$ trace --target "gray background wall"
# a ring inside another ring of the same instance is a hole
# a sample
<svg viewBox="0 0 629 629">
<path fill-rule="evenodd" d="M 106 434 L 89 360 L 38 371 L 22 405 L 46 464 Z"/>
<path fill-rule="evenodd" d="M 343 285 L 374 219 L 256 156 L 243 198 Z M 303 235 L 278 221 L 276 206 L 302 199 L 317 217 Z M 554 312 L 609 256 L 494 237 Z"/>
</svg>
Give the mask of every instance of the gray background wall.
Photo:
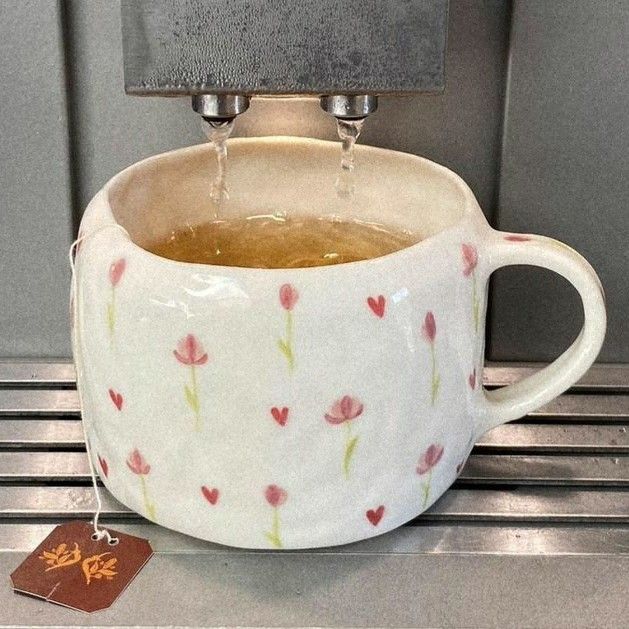
<svg viewBox="0 0 629 629">
<path fill-rule="evenodd" d="M 362 141 L 424 155 L 454 169 L 470 184 L 492 224 L 502 229 L 538 232 L 564 240 L 585 254 L 600 274 L 607 290 L 610 319 L 608 338 L 600 360 L 629 362 L 628 290 L 629 180 L 626 163 L 629 152 L 629 5 L 622 0 L 564 0 L 555 3 L 544 0 L 451 0 L 446 72 L 448 85 L 442 95 L 382 99 L 379 111 L 366 124 Z M 66 253 L 83 208 L 100 186 L 121 168 L 147 155 L 204 140 L 188 99 L 131 98 L 124 95 L 119 5 L 111 0 L 1 0 L 0 5 L 0 79 L 2 88 L 0 229 L 0 357 L 68 357 L 67 293 L 69 282 Z M 492 286 L 489 357 L 504 360 L 543 360 L 555 357 L 579 329 L 581 313 L 572 289 L 552 274 L 537 270 L 511 269 L 498 272 Z M 315 102 L 258 101 L 238 120 L 237 135 L 295 134 L 335 139 L 334 125 Z"/>
</svg>

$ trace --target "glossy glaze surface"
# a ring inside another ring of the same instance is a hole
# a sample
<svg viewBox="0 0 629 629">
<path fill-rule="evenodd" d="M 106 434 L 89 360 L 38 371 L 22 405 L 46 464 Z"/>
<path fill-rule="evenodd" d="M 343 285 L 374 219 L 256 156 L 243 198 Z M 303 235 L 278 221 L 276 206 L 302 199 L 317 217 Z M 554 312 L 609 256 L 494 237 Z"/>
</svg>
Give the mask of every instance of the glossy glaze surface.
<svg viewBox="0 0 629 629">
<path fill-rule="evenodd" d="M 208 148 L 195 147 L 142 161 L 115 178 L 93 200 L 81 224 L 83 239 L 78 254 L 74 341 L 85 418 L 96 464 L 107 487 L 120 501 L 164 526 L 220 543 L 257 548 L 295 548 L 334 545 L 369 537 L 397 527 L 430 506 L 454 481 L 476 438 L 489 428 L 543 404 L 579 377 L 593 361 L 604 335 L 604 306 L 595 274 L 580 256 L 560 243 L 542 237 L 502 234 L 489 228 L 467 185 L 446 169 L 416 157 L 368 147 L 358 147 L 359 170 L 385 166 L 399 177 L 399 204 L 391 196 L 392 181 L 372 185 L 362 215 L 378 214 L 383 222 L 424 229 L 425 241 L 374 260 L 308 269 L 253 269 L 197 265 L 161 259 L 139 248 L 115 222 L 134 234 L 142 233 L 142 221 L 168 229 L 167 198 L 156 211 L 149 198 L 133 196 L 157 171 L 164 191 L 171 176 L 174 195 L 183 170 L 195 176 Z M 494 268 L 516 262 L 542 265 L 564 274 L 581 292 L 586 309 L 586 324 L 580 340 L 547 373 L 488 396 L 479 383 L 483 355 L 487 281 Z M 232 141 L 232 187 L 245 182 L 250 162 L 264 163 L 274 183 L 256 191 L 270 203 L 303 196 L 306 185 L 325 190 L 336 145 L 311 140 L 274 138 Z M 291 165 L 292 190 L 282 186 L 282 160 Z"/>
</svg>

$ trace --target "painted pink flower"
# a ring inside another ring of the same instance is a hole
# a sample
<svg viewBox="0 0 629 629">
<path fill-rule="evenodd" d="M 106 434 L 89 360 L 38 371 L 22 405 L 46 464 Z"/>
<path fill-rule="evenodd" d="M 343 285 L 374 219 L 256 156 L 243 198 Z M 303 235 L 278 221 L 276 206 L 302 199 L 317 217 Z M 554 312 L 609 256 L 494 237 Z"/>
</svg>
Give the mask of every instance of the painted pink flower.
<svg viewBox="0 0 629 629">
<path fill-rule="evenodd" d="M 279 507 L 283 505 L 286 501 L 288 496 L 287 492 L 276 484 L 272 484 L 267 486 L 264 492 L 265 499 L 273 509 L 273 513 L 271 531 L 264 533 L 267 540 L 276 548 L 283 548 L 280 529 Z"/>
<path fill-rule="evenodd" d="M 423 475 L 433 469 L 441 459 L 444 452 L 444 447 L 437 444 L 431 444 L 422 455 L 419 460 L 416 470 L 418 475 Z"/>
<path fill-rule="evenodd" d="M 277 508 L 282 505 L 286 502 L 288 496 L 286 491 L 280 487 L 274 484 L 272 484 L 267 486 L 264 493 L 267 501 L 272 507 Z"/>
<path fill-rule="evenodd" d="M 432 372 L 431 379 L 431 404 L 434 405 L 438 395 L 440 387 L 440 376 L 437 369 L 437 365 L 435 349 L 435 341 L 437 329 L 436 326 L 436 321 L 432 311 L 428 311 L 425 316 L 424 322 L 422 326 L 422 334 L 425 340 L 430 344 L 431 360 L 431 368 Z"/>
<path fill-rule="evenodd" d="M 525 242 L 530 241 L 533 239 L 529 236 L 518 234 L 511 234 L 504 237 L 505 240 L 513 242 Z"/>
<path fill-rule="evenodd" d="M 139 476 L 144 504 L 146 512 L 149 518 L 153 520 L 156 520 L 155 510 L 155 506 L 152 502 L 149 497 L 146 478 L 145 477 L 150 473 L 151 467 L 144 458 L 138 449 L 136 447 L 129 455 L 126 462 L 130 470 L 135 474 Z"/>
<path fill-rule="evenodd" d="M 299 298 L 299 294 L 295 287 L 290 284 L 285 284 L 280 287 L 279 294 L 280 303 L 282 307 L 286 312 L 286 328 L 285 337 L 278 339 L 277 344 L 279 349 L 286 359 L 288 366 L 289 372 L 292 373 L 295 366 L 295 359 L 293 345 L 294 336 L 293 323 L 293 315 L 292 311 Z"/>
<path fill-rule="evenodd" d="M 428 502 L 433 468 L 438 464 L 442 457 L 444 452 L 444 447 L 437 444 L 431 444 L 421 456 L 416 469 L 417 474 L 421 476 L 427 474 L 427 479 L 425 483 L 423 483 L 423 500 L 422 509 L 426 506 Z"/>
<path fill-rule="evenodd" d="M 116 321 L 116 287 L 121 279 L 126 267 L 126 261 L 123 257 L 110 264 L 108 275 L 111 286 L 111 298 L 107 305 L 106 312 L 106 318 L 111 340 L 113 344 Z"/>
<path fill-rule="evenodd" d="M 182 364 L 190 367 L 191 379 L 191 385 L 184 384 L 184 393 L 186 402 L 193 412 L 194 418 L 194 426 L 195 430 L 199 430 L 201 426 L 200 408 L 200 404 L 197 380 L 196 367 L 204 365 L 208 362 L 208 355 L 204 350 L 203 346 L 193 334 L 188 334 L 177 342 L 177 349 L 173 351 L 175 358 Z"/>
<path fill-rule="evenodd" d="M 202 345 L 193 334 L 189 334 L 177 342 L 177 349 L 172 352 L 179 362 L 185 365 L 204 365 L 208 360 L 208 355 L 204 350 Z"/>
<path fill-rule="evenodd" d="M 465 277 L 470 277 L 472 282 L 472 309 L 475 331 L 478 332 L 480 317 L 480 304 L 477 290 L 475 269 L 476 269 L 478 262 L 478 253 L 476 248 L 474 245 L 467 243 L 463 243 L 461 246 L 461 250 L 464 268 L 463 269 L 463 273 Z"/>
<path fill-rule="evenodd" d="M 148 475 L 151 469 L 151 467 L 144 458 L 140 452 L 136 447 L 130 454 L 127 459 L 126 463 L 130 470 L 134 473 L 140 475 Z"/>
<path fill-rule="evenodd" d="M 476 247 L 473 244 L 463 243 L 461 246 L 462 255 L 464 266 L 463 273 L 465 277 L 469 277 L 472 274 L 476 267 L 478 262 L 478 255 Z"/>
<path fill-rule="evenodd" d="M 342 468 L 345 478 L 349 480 L 350 463 L 360 437 L 352 435 L 351 420 L 355 419 L 362 414 L 364 407 L 361 401 L 349 395 L 346 395 L 341 398 L 336 400 L 324 417 L 327 422 L 332 425 L 345 425 L 346 429 L 346 438 Z"/>
<path fill-rule="evenodd" d="M 435 340 L 436 334 L 436 323 L 434 315 L 431 311 L 428 311 L 425 317 L 424 323 L 422 326 L 422 334 L 427 341 L 432 344 Z"/>
<path fill-rule="evenodd" d="M 292 311 L 299 298 L 299 294 L 295 287 L 288 283 L 281 286 L 279 292 L 279 296 L 280 302 L 283 308 L 288 311 Z"/>
<path fill-rule="evenodd" d="M 333 425 L 338 425 L 356 418 L 362 414 L 364 406 L 359 400 L 348 395 L 347 394 L 333 404 L 328 413 L 325 414 L 325 418 L 327 422 Z"/>
<path fill-rule="evenodd" d="M 112 286 L 116 286 L 119 282 L 125 270 L 126 266 L 126 261 L 123 257 L 111 263 L 109 270 L 109 279 Z"/>
</svg>

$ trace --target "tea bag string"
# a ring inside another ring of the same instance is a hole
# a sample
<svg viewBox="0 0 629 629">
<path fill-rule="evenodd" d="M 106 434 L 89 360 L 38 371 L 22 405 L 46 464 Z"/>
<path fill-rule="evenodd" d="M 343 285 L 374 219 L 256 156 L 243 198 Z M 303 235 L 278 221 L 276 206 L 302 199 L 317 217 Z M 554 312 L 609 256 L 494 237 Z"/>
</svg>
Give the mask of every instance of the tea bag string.
<svg viewBox="0 0 629 629">
<path fill-rule="evenodd" d="M 74 333 L 74 359 L 76 372 L 77 388 L 81 414 L 81 422 L 92 484 L 97 506 L 92 522 L 94 530 L 92 537 L 95 541 L 106 538 L 109 545 L 117 545 L 120 539 L 112 536 L 106 528 L 99 528 L 98 522 L 102 509 L 102 501 L 92 457 L 91 448 L 87 433 L 85 416 L 83 411 L 85 407 L 83 398 L 81 382 L 83 375 L 82 361 L 78 350 L 81 340 L 81 321 L 78 315 L 79 302 L 78 295 L 78 287 L 75 264 L 75 256 L 76 250 L 80 243 L 94 235 L 112 227 L 120 230 L 129 237 L 127 230 L 117 223 L 107 223 L 79 237 L 71 244 L 68 255 L 71 269 L 72 282 Z"/>
</svg>

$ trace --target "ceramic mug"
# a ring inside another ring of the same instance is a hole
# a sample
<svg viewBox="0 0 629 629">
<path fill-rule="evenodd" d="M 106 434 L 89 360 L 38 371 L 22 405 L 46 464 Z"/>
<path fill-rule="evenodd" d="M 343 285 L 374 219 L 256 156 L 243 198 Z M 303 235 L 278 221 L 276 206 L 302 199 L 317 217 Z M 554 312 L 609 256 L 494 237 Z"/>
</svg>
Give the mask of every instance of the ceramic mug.
<svg viewBox="0 0 629 629">
<path fill-rule="evenodd" d="M 503 233 L 490 228 L 469 187 L 452 171 L 417 156 L 357 145 L 354 199 L 340 198 L 335 188 L 340 156 L 338 144 L 300 138 L 233 139 L 229 144 L 227 215 L 269 214 L 278 210 L 314 216 L 333 214 L 380 222 L 421 234 L 421 242 L 397 252 L 366 261 L 303 269 L 260 269 L 201 265 L 162 259 L 141 247 L 181 226 L 208 221 L 214 158 L 207 144 L 148 158 L 115 176 L 94 198 L 83 216 L 75 279 L 74 346 L 84 418 L 95 465 L 106 487 L 122 503 L 165 527 L 222 544 L 252 548 L 302 548 L 335 545 L 371 537 L 402 525 L 424 511 L 452 484 L 478 437 L 497 425 L 521 417 L 557 396 L 584 374 L 599 352 L 607 323 L 601 284 L 591 266 L 568 246 L 543 236 Z M 584 325 L 573 345 L 552 364 L 519 383 L 488 392 L 481 386 L 488 280 L 493 270 L 516 263 L 544 267 L 562 275 L 579 291 L 584 307 Z"/>
</svg>

